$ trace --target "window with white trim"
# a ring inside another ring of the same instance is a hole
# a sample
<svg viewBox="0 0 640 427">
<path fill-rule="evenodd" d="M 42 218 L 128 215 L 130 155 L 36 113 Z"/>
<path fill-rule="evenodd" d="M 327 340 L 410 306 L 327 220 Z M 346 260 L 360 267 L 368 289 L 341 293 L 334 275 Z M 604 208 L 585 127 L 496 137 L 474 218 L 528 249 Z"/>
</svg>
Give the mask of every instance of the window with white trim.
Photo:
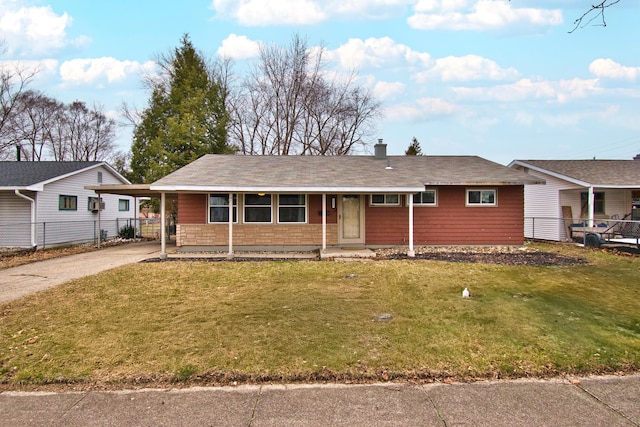
<svg viewBox="0 0 640 427">
<path fill-rule="evenodd" d="M 209 223 L 229 223 L 229 194 L 209 194 Z M 234 193 L 233 198 L 233 222 L 237 224 L 237 197 Z"/>
<path fill-rule="evenodd" d="M 278 222 L 283 223 L 306 223 L 306 196 L 303 194 L 280 194 L 278 197 Z"/>
<path fill-rule="evenodd" d="M 397 194 L 372 194 L 370 198 L 370 206 L 400 206 L 400 196 Z"/>
<path fill-rule="evenodd" d="M 272 223 L 272 198 L 271 194 L 244 194 L 244 223 Z"/>
<path fill-rule="evenodd" d="M 437 197 L 436 190 L 426 190 L 422 192 L 413 195 L 413 204 L 420 206 L 437 206 Z"/>
<path fill-rule="evenodd" d="M 494 189 L 467 189 L 466 192 L 466 206 L 497 206 L 497 191 Z"/>
</svg>

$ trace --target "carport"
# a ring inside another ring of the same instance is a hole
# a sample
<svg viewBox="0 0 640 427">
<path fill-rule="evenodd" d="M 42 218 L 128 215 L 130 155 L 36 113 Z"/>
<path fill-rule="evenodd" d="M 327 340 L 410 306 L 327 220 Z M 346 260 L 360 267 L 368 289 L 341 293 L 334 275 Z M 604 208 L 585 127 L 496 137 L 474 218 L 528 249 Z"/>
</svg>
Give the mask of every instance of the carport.
<svg viewBox="0 0 640 427">
<path fill-rule="evenodd" d="M 110 194 L 125 195 L 134 197 L 134 203 L 136 207 L 136 218 L 138 214 L 138 198 L 145 198 L 160 197 L 160 210 L 162 227 L 161 228 L 161 253 L 160 257 L 164 260 L 167 256 L 166 247 L 166 207 L 165 207 L 167 200 L 171 200 L 178 197 L 176 194 L 156 191 L 150 189 L 150 184 L 109 184 L 111 185 L 85 186 L 86 189 L 95 191 L 99 198 L 101 194 Z M 100 229 L 100 210 L 98 210 L 98 229 Z M 98 232 L 98 248 L 101 244 L 101 237 Z"/>
</svg>

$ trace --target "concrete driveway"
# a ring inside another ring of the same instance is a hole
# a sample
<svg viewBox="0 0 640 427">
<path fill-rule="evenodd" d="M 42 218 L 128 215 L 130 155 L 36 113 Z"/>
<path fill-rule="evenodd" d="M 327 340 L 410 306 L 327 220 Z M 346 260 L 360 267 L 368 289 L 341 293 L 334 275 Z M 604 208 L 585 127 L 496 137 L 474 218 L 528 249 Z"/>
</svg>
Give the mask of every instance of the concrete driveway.
<svg viewBox="0 0 640 427">
<path fill-rule="evenodd" d="M 145 241 L 104 248 L 97 251 L 51 259 L 2 270 L 0 270 L 0 303 L 8 302 L 29 294 L 34 293 L 71 280 L 95 274 L 103 271 L 150 258 L 159 257 L 160 253 L 160 241 Z"/>
</svg>

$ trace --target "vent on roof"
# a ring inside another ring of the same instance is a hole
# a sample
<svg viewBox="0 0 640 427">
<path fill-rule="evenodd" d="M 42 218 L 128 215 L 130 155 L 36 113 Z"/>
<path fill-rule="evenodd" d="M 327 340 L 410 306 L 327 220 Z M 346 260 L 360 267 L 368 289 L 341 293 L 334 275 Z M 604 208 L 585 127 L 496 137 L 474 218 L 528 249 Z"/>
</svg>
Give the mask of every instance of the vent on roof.
<svg viewBox="0 0 640 427">
<path fill-rule="evenodd" d="M 375 153 L 375 159 L 386 159 L 387 157 L 386 149 L 387 145 L 382 143 L 383 139 L 378 139 L 378 143 L 374 145 Z"/>
</svg>

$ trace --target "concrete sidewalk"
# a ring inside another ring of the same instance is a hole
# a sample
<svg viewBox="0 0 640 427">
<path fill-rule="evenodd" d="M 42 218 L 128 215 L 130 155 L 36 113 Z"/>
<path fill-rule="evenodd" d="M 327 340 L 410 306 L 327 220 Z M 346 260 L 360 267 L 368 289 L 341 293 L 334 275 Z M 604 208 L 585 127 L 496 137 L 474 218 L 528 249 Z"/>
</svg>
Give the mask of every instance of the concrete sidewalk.
<svg viewBox="0 0 640 427">
<path fill-rule="evenodd" d="M 597 377 L 574 380 L 521 380 L 517 381 L 414 385 L 407 384 L 339 385 L 275 385 L 163 390 L 151 389 L 133 391 L 49 393 L 0 392 L 0 426 L 294 426 L 459 426 L 640 426 L 640 375 L 619 377 Z"/>
<path fill-rule="evenodd" d="M 75 279 L 99 273 L 99 272 L 150 258 L 158 257 L 160 253 L 160 241 L 146 241 L 103 248 L 96 251 L 45 260 L 16 267 L 0 270 L 0 303 L 7 302 L 38 291 Z"/>
</svg>

